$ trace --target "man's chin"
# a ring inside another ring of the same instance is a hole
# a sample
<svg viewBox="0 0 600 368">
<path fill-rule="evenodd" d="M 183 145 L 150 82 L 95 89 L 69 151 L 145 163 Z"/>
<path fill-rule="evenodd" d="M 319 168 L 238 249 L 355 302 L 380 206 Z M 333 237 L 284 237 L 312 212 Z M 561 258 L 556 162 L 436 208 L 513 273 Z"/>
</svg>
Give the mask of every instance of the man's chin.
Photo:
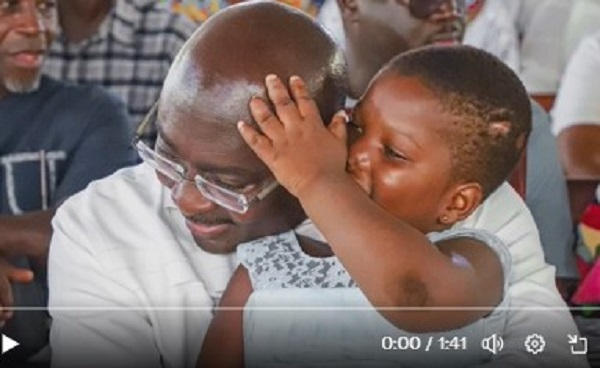
<svg viewBox="0 0 600 368">
<path fill-rule="evenodd" d="M 204 251 L 212 254 L 219 255 L 225 255 L 233 253 L 236 249 L 238 244 L 234 242 L 232 242 L 225 240 L 217 240 L 200 238 L 193 236 L 195 243 Z"/>
<path fill-rule="evenodd" d="M 25 76 L 18 78 L 5 78 L 4 83 L 5 87 L 9 92 L 17 94 L 21 94 L 30 93 L 35 91 L 39 88 L 41 79 L 41 74 L 37 73 L 37 74 Z"/>
</svg>

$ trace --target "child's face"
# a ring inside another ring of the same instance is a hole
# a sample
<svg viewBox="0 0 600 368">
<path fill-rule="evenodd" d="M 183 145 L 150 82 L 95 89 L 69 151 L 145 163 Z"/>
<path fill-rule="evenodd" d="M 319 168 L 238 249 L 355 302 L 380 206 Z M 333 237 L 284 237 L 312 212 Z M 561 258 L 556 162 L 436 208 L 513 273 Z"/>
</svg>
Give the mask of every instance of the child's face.
<svg viewBox="0 0 600 368">
<path fill-rule="evenodd" d="M 444 209 L 450 201 L 452 189 L 450 148 L 444 138 L 444 128 L 450 125 L 451 116 L 443 111 L 437 98 L 415 78 L 406 78 L 387 74 L 378 77 L 359 102 L 354 113 L 354 123 L 360 128 L 359 133 L 351 143 L 349 155 L 349 171 L 370 196 L 375 201 L 393 215 L 407 222 L 421 231 L 426 232 L 443 229 L 438 221 Z"/>
</svg>

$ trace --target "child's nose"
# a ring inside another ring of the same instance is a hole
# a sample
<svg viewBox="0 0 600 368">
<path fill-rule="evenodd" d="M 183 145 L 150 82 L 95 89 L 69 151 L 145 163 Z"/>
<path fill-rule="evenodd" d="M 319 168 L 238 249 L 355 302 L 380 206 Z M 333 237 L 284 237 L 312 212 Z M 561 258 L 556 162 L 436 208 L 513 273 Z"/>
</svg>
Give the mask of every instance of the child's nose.
<svg viewBox="0 0 600 368">
<path fill-rule="evenodd" d="M 347 166 L 347 171 L 366 193 L 371 194 L 371 162 L 368 151 L 366 149 L 362 149 L 356 143 L 350 148 Z"/>
</svg>

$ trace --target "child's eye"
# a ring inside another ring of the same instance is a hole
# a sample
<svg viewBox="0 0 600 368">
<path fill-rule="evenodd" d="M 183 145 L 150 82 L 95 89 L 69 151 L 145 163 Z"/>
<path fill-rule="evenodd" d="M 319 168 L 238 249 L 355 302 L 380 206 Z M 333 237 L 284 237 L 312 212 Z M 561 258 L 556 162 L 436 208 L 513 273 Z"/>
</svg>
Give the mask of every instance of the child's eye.
<svg viewBox="0 0 600 368">
<path fill-rule="evenodd" d="M 407 160 L 407 157 L 401 153 L 398 152 L 394 150 L 388 146 L 384 146 L 384 153 L 386 157 L 397 160 Z"/>
</svg>

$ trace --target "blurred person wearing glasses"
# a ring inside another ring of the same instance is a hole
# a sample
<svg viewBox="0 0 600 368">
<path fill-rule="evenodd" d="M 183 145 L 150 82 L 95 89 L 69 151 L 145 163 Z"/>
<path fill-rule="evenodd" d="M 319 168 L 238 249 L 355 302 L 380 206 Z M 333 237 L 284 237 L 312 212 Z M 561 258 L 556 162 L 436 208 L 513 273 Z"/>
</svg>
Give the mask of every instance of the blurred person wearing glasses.
<svg viewBox="0 0 600 368">
<path fill-rule="evenodd" d="M 296 199 L 274 181 L 272 174 L 244 142 L 235 125 L 241 120 L 252 121 L 247 104 L 253 96 L 266 96 L 264 77 L 273 72 L 286 79 L 295 74 L 306 80 L 324 121 L 330 121 L 332 116 L 343 107 L 346 96 L 346 64 L 340 50 L 329 36 L 305 14 L 274 2 L 250 2 L 229 7 L 209 18 L 186 43 L 170 68 L 159 100 L 140 127 L 156 122 L 158 137 L 153 147 L 138 139 L 132 142 L 145 162 L 96 182 L 61 206 L 53 223 L 54 230 L 49 261 L 50 312 L 53 319 L 51 338 L 54 366 L 60 367 L 194 367 L 210 321 L 237 263 L 234 252 L 240 243 L 292 230 L 317 240 L 321 238 Z M 554 286 L 552 268 L 546 264 L 532 218 L 517 194 L 505 184 L 463 223 L 464 227 L 485 229 L 497 235 L 512 249 L 519 249 L 515 287 L 527 289 L 529 306 L 565 306 Z M 559 309 L 553 316 L 570 328 L 568 312 Z M 515 347 L 523 343 L 518 337 L 505 343 Z"/>
<path fill-rule="evenodd" d="M 0 319 L 4 326 L 1 332 L 20 342 L 19 355 L 24 356 L 34 352 L 48 342 L 47 314 L 42 310 L 28 312 L 6 309 L 12 307 L 45 308 L 47 299 L 46 276 L 46 259 L 51 233 L 50 221 L 58 204 L 66 198 L 84 188 L 89 182 L 107 175 L 128 164 L 133 163 L 133 151 L 128 148 L 129 132 L 125 108 L 122 103 L 98 88 L 72 86 L 41 75 L 41 68 L 55 31 L 56 5 L 53 0 L 0 0 L 0 290 Z"/>
</svg>

